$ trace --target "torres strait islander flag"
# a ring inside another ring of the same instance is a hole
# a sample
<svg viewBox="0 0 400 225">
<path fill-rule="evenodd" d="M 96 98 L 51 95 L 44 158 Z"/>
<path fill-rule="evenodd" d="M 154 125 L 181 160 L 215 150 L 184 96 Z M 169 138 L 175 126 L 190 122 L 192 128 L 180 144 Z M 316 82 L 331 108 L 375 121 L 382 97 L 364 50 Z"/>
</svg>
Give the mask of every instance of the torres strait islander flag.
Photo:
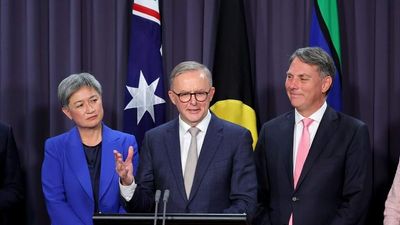
<svg viewBox="0 0 400 225">
<path fill-rule="evenodd" d="M 332 87 L 328 95 L 327 101 L 329 105 L 333 107 L 335 110 L 340 111 L 342 110 L 342 92 L 341 75 L 342 77 L 341 68 L 341 52 L 340 37 L 339 20 L 337 2 L 336 0 L 314 0 L 314 6 L 313 6 L 311 23 L 310 32 L 310 46 L 316 46 L 320 47 L 326 51 L 327 53 L 331 55 L 335 63 L 336 68 L 336 72 Z"/>
<path fill-rule="evenodd" d="M 165 98 L 162 63 L 161 46 L 161 26 L 158 0 L 135 0 L 132 6 L 132 11 L 130 29 L 130 41 L 128 57 L 128 71 L 126 83 L 124 119 L 124 132 L 134 134 L 140 147 L 145 133 L 148 130 L 165 122 Z"/>
</svg>

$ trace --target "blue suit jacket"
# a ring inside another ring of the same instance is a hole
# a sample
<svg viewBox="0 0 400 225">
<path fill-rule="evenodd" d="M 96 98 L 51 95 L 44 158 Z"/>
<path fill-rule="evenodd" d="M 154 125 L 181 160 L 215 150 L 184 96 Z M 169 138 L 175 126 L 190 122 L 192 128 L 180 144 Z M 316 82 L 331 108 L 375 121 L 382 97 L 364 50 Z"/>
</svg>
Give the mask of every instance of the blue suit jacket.
<svg viewBox="0 0 400 225">
<path fill-rule="evenodd" d="M 138 185 L 132 198 L 128 205 L 128 210 L 135 212 L 148 212 L 154 210 L 154 194 L 157 189 L 163 190 L 170 189 L 170 196 L 167 206 L 167 212 L 216 213 L 248 213 L 254 208 L 256 199 L 256 178 L 252 147 L 252 139 L 249 131 L 239 126 L 220 119 L 212 115 L 199 157 L 190 196 L 188 200 L 185 192 L 181 161 L 178 118 L 147 132 L 143 143 L 138 174 L 135 178 Z M 160 203 L 159 213 L 162 207 Z"/>
<path fill-rule="evenodd" d="M 262 127 L 256 149 L 256 159 L 259 187 L 259 202 L 260 206 L 254 224 L 271 225 L 278 225 L 287 224 L 291 213 L 293 212 L 294 225 L 350 225 L 363 224 L 367 211 L 372 188 L 371 157 L 371 151 L 367 126 L 362 122 L 338 112 L 328 107 L 325 112 L 319 126 L 303 168 L 296 189 L 293 186 L 293 137 L 295 121 L 294 110 L 268 122 Z"/>
<path fill-rule="evenodd" d="M 48 211 L 52 224 L 57 225 L 88 225 L 92 224 L 92 217 L 94 210 L 94 203 L 90 176 L 86 159 L 78 129 L 75 127 L 69 131 L 56 137 L 49 138 L 45 144 L 45 156 L 42 168 L 42 185 Z M 134 159 L 134 165 L 138 164 L 137 144 L 134 136 L 117 131 L 112 130 L 103 124 L 101 165 L 99 195 L 99 211 L 106 213 L 113 213 L 124 212 L 123 203 L 120 198 L 119 189 L 119 177 L 115 170 L 115 163 L 113 154 L 113 150 L 118 150 L 126 157 L 129 146 L 133 146 L 135 150 Z"/>
</svg>

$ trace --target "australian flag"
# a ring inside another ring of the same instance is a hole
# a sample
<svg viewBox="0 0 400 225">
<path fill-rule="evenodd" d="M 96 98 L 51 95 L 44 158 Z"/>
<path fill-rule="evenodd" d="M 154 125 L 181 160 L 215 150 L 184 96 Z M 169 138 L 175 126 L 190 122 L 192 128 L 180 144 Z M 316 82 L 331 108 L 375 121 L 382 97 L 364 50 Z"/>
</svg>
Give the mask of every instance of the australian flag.
<svg viewBox="0 0 400 225">
<path fill-rule="evenodd" d="M 158 0 L 135 0 L 132 6 L 132 11 L 130 29 L 130 41 L 128 57 L 128 70 L 125 97 L 124 122 L 124 132 L 134 134 L 140 146 L 146 131 L 165 122 L 165 99 L 163 71 L 162 66 L 161 43 L 161 26 Z"/>
</svg>

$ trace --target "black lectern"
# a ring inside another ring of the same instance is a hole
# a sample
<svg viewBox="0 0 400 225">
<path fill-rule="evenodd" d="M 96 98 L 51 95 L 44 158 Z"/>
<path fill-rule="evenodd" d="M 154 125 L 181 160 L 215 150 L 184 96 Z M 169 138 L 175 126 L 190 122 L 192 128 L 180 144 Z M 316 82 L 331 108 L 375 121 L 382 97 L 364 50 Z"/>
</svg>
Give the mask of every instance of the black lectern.
<svg viewBox="0 0 400 225">
<path fill-rule="evenodd" d="M 193 214 L 171 213 L 167 213 L 165 219 L 165 224 L 168 225 L 246 225 L 247 223 L 245 214 L 199 214 L 197 213 Z M 154 214 L 145 214 L 127 213 L 125 214 L 95 214 L 93 217 L 93 221 L 94 225 L 153 225 L 154 219 Z M 161 225 L 162 221 L 162 214 L 158 214 L 157 219 L 157 224 Z"/>
</svg>

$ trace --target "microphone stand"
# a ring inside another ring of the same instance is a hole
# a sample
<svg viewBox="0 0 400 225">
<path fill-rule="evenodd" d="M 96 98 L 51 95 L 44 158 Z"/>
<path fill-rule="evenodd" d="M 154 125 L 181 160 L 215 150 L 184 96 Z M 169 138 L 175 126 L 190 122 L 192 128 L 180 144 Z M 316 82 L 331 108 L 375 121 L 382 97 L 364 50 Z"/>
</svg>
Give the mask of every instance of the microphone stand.
<svg viewBox="0 0 400 225">
<path fill-rule="evenodd" d="M 158 213 L 158 207 L 161 194 L 161 191 L 160 190 L 156 190 L 155 195 L 155 208 L 154 212 L 155 210 L 154 215 L 154 225 L 158 224 L 157 223 Z"/>
<path fill-rule="evenodd" d="M 165 225 L 166 213 L 166 208 L 170 192 L 167 188 L 164 192 L 163 201 L 164 202 L 163 206 L 163 210 L 162 225 Z"/>
</svg>

